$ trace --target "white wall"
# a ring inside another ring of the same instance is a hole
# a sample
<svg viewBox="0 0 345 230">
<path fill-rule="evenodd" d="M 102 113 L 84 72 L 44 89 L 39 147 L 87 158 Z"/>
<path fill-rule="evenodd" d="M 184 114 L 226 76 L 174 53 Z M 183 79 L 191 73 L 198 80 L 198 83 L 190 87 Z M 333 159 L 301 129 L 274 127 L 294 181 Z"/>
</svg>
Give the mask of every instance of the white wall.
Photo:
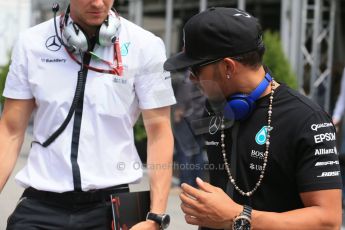
<svg viewBox="0 0 345 230">
<path fill-rule="evenodd" d="M 14 44 L 19 33 L 24 30 L 30 26 L 31 12 L 31 0 L 0 0 L 0 66 L 4 66 L 8 62 L 10 53 Z"/>
</svg>

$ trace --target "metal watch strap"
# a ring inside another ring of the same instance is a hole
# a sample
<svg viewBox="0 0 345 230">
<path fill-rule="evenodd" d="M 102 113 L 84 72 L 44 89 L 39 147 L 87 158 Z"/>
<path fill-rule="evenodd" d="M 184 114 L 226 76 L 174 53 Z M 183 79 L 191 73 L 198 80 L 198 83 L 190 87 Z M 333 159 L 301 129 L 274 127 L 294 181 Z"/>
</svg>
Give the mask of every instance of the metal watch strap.
<svg viewBox="0 0 345 230">
<path fill-rule="evenodd" d="M 251 220 L 251 216 L 252 208 L 250 206 L 246 205 L 244 205 L 244 208 L 242 213 L 240 214 L 243 215 L 244 215 L 250 218 Z"/>
</svg>

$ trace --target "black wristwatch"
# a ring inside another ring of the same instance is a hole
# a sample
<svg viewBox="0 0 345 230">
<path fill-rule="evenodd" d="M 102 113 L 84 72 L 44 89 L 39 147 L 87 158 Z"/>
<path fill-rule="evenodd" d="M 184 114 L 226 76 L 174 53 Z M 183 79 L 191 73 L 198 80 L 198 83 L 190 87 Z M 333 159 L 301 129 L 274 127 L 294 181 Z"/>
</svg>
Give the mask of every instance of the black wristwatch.
<svg viewBox="0 0 345 230">
<path fill-rule="evenodd" d="M 240 214 L 239 216 L 235 217 L 234 221 L 233 222 L 232 229 L 235 230 L 250 230 L 251 228 L 251 215 L 252 209 L 250 206 L 244 205 L 244 209 L 243 210 Z"/>
<path fill-rule="evenodd" d="M 147 220 L 151 220 L 157 222 L 160 227 L 160 229 L 167 229 L 170 223 L 170 216 L 167 214 L 157 214 L 149 212 L 148 213 L 146 219 Z"/>
</svg>

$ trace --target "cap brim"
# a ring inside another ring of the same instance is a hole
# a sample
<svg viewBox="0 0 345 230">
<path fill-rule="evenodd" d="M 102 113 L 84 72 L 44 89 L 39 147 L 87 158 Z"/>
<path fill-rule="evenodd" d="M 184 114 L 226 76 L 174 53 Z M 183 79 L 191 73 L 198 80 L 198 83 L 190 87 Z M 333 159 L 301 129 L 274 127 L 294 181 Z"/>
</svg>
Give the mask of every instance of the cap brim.
<svg viewBox="0 0 345 230">
<path fill-rule="evenodd" d="M 203 63 L 206 60 L 200 59 L 196 59 L 188 57 L 185 53 L 186 52 L 181 52 L 167 59 L 165 63 L 164 64 L 164 69 L 167 71 L 180 71 L 186 69 L 191 66 Z"/>
</svg>

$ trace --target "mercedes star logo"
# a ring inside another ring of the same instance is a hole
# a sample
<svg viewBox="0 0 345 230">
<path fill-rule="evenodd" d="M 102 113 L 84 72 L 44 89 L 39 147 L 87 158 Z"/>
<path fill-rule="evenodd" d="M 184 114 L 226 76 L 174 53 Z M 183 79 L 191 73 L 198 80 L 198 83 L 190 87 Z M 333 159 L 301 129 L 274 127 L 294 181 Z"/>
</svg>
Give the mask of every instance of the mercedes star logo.
<svg viewBox="0 0 345 230">
<path fill-rule="evenodd" d="M 209 133 L 212 135 L 216 133 L 219 129 L 221 125 L 221 117 L 219 116 L 215 116 L 210 120 L 209 127 Z"/>
<path fill-rule="evenodd" d="M 46 47 L 48 50 L 56 52 L 56 51 L 60 50 L 61 46 L 61 44 L 57 38 L 55 34 L 54 36 L 49 37 L 46 42 Z"/>
</svg>

